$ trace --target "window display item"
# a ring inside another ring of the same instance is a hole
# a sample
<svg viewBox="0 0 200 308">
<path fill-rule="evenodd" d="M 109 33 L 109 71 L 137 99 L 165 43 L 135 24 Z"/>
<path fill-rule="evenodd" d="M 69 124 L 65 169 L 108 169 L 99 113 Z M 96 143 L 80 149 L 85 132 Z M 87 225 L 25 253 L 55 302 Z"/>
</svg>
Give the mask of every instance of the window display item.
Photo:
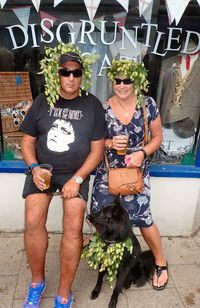
<svg viewBox="0 0 200 308">
<path fill-rule="evenodd" d="M 166 65 L 167 63 L 164 63 L 161 69 L 160 79 L 159 83 L 157 103 L 160 110 L 162 124 L 165 126 L 171 123 L 177 122 L 188 118 L 194 122 L 194 128 L 196 128 L 198 124 L 200 113 L 200 93 L 199 80 L 200 62 L 200 58 L 199 53 L 192 54 L 192 48 L 191 50 L 191 54 L 185 54 L 181 53 L 178 55 L 167 60 L 168 63 L 168 68 Z M 188 46 L 190 49 L 193 45 L 193 51 L 198 47 L 191 41 Z M 179 135 L 182 134 L 181 129 L 185 126 L 179 127 Z"/>
<path fill-rule="evenodd" d="M 0 101 L 1 111 L 2 133 L 3 147 L 2 160 L 22 160 L 21 149 L 21 141 L 23 133 L 19 131 L 20 125 L 24 118 L 26 113 L 32 102 L 32 94 L 30 85 L 29 72 L 0 72 Z M 17 84 L 16 79 L 17 76 L 19 76 L 21 82 Z"/>
<path fill-rule="evenodd" d="M 187 138 L 183 138 L 179 136 L 175 132 L 173 128 L 168 128 L 164 127 L 162 128 L 163 134 L 163 140 L 160 147 L 164 152 L 170 156 L 180 156 L 180 157 L 189 152 L 193 147 L 195 139 L 195 135 L 193 135 Z"/>
<path fill-rule="evenodd" d="M 1 113 L 2 129 L 3 133 L 5 133 L 19 131 L 19 128 L 32 102 L 30 101 L 23 101 L 12 107 L 4 106 L 1 107 Z"/>
</svg>

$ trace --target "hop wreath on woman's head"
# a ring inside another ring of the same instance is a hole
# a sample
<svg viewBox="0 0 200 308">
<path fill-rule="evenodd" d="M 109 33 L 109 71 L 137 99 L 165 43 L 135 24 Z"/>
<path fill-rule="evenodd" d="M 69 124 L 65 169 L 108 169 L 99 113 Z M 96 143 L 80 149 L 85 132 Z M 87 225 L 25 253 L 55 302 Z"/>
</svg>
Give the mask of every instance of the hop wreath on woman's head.
<svg viewBox="0 0 200 308">
<path fill-rule="evenodd" d="M 116 83 L 115 78 L 117 75 L 121 76 L 125 76 L 128 78 L 130 78 L 133 83 L 134 91 L 137 96 L 137 106 L 142 106 L 144 102 L 144 95 L 140 92 L 143 91 L 147 92 L 148 90 L 148 86 L 149 82 L 147 79 L 147 71 L 144 66 L 144 62 L 140 63 L 136 62 L 134 63 L 130 60 L 121 59 L 119 60 L 113 59 L 112 62 L 111 66 L 107 69 L 107 74 L 109 79 L 114 83 Z"/>
<path fill-rule="evenodd" d="M 88 90 L 92 85 L 91 79 L 92 75 L 92 70 L 90 65 L 96 62 L 99 57 L 95 52 L 85 56 L 83 56 L 78 46 L 74 47 L 72 43 L 66 44 L 61 41 L 59 45 L 53 48 L 49 47 L 45 47 L 45 57 L 40 62 L 41 70 L 39 74 L 43 74 L 45 79 L 45 93 L 47 97 L 47 102 L 53 109 L 56 102 L 59 98 L 60 89 L 59 68 L 59 59 L 61 55 L 69 52 L 73 52 L 77 53 L 80 57 L 83 63 L 83 70 L 81 88 L 79 91 L 79 96 L 81 96 L 81 90 L 85 90 L 88 95 Z"/>
</svg>

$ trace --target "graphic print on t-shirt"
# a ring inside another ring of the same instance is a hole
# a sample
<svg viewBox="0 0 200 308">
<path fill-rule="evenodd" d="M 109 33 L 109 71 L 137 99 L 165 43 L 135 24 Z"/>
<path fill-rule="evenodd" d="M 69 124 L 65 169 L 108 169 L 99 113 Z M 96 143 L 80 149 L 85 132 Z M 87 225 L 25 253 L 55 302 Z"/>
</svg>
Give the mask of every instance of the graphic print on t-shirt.
<svg viewBox="0 0 200 308">
<path fill-rule="evenodd" d="M 61 152 L 68 151 L 69 149 L 69 144 L 73 143 L 75 140 L 75 134 L 74 129 L 71 123 L 70 122 L 63 119 L 58 119 L 53 122 L 53 123 L 47 135 L 47 146 L 49 150 L 57 152 Z"/>
</svg>

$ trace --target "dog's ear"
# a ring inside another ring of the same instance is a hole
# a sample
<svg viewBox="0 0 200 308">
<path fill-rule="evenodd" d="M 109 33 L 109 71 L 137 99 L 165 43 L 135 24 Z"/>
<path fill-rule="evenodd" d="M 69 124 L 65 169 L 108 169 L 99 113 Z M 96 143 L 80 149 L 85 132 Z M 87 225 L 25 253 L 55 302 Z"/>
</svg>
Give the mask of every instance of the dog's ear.
<svg viewBox="0 0 200 308">
<path fill-rule="evenodd" d="M 123 211 L 123 207 L 122 202 L 120 198 L 120 194 L 118 194 L 115 199 L 114 201 L 115 205 L 114 209 L 113 210 L 113 215 L 115 216 L 120 215 L 121 211 Z"/>
<path fill-rule="evenodd" d="M 121 205 L 120 194 L 119 192 L 118 194 L 115 199 L 115 201 L 114 199 L 115 204 L 119 204 L 120 203 Z"/>
</svg>

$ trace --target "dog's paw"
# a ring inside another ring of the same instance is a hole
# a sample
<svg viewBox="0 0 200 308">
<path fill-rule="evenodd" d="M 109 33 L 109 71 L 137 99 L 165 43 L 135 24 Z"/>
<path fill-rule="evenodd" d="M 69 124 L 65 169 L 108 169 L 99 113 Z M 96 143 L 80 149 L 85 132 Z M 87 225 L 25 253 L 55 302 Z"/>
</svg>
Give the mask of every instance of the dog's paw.
<svg viewBox="0 0 200 308">
<path fill-rule="evenodd" d="M 92 301 L 93 300 L 95 299 L 99 296 L 100 290 L 96 288 L 92 291 L 91 296 Z"/>
<path fill-rule="evenodd" d="M 117 302 L 117 300 L 111 299 L 110 304 L 109 302 L 109 307 L 107 308 L 116 308 Z"/>
</svg>

